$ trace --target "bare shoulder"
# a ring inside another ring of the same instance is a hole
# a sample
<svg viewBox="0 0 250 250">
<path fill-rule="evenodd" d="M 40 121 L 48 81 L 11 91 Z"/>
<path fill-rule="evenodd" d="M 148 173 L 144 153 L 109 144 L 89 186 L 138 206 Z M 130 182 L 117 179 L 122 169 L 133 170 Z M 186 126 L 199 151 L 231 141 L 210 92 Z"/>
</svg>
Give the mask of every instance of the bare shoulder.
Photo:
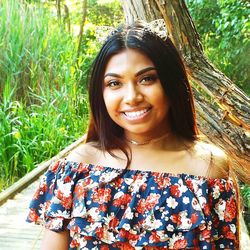
<svg viewBox="0 0 250 250">
<path fill-rule="evenodd" d="M 211 143 L 209 143 L 202 141 L 198 141 L 196 144 L 196 148 L 197 152 L 202 156 L 200 157 L 205 157 L 210 160 L 209 161 L 209 170 L 208 168 L 209 177 L 216 178 L 224 178 L 228 177 L 229 171 L 229 162 L 228 157 L 224 150 L 223 150 L 219 147 Z"/>
<path fill-rule="evenodd" d="M 79 162 L 88 163 L 95 163 L 98 156 L 99 156 L 100 152 L 100 150 L 92 143 L 82 143 L 70 152 L 70 154 L 65 158 L 69 161 Z"/>
</svg>

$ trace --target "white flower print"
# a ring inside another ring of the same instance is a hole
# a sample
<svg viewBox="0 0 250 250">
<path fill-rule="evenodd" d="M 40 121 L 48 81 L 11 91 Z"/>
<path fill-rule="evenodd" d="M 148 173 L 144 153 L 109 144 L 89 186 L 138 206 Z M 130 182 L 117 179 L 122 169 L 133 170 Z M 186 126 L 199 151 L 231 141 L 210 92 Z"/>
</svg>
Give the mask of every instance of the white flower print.
<svg viewBox="0 0 250 250">
<path fill-rule="evenodd" d="M 128 231 L 131 229 L 130 224 L 126 223 L 123 225 L 123 228 Z"/>
<path fill-rule="evenodd" d="M 190 201 L 189 197 L 185 196 L 183 198 L 183 203 L 186 205 L 190 203 Z"/>
<path fill-rule="evenodd" d="M 215 186 L 213 190 L 213 198 L 216 199 L 220 196 L 220 193 L 219 186 Z"/>
<path fill-rule="evenodd" d="M 170 224 L 167 226 L 167 230 L 171 232 L 175 231 L 174 230 L 174 226 Z"/>
<path fill-rule="evenodd" d="M 119 173 L 118 173 L 114 171 L 112 172 L 105 172 L 101 174 L 100 181 L 105 182 L 109 182 L 115 178 Z"/>
<path fill-rule="evenodd" d="M 72 217 L 84 217 L 86 213 L 86 206 L 82 203 L 77 203 L 73 208 L 72 213 Z"/>
<path fill-rule="evenodd" d="M 174 199 L 171 195 L 168 199 L 167 197 L 167 205 L 170 209 L 171 208 L 175 209 L 177 207 L 178 203 L 177 201 L 176 203 L 175 197 Z"/>
<path fill-rule="evenodd" d="M 226 205 L 226 201 L 221 199 L 220 199 L 218 203 L 216 203 L 215 208 L 216 213 L 218 214 L 219 220 L 224 220 L 224 216 Z"/>
<path fill-rule="evenodd" d="M 143 224 L 144 228 L 146 228 L 148 230 L 155 230 L 159 228 L 161 225 L 162 227 L 162 222 L 159 220 L 155 219 L 154 215 L 152 213 L 149 217 L 148 215 Z"/>
<path fill-rule="evenodd" d="M 72 189 L 72 180 L 71 182 L 65 183 L 63 181 L 59 180 L 57 183 L 58 187 L 58 191 L 61 191 L 62 192 L 64 197 L 68 197 L 71 196 L 72 192 L 71 187 Z"/>
<path fill-rule="evenodd" d="M 130 207 L 128 207 L 125 212 L 124 214 L 124 218 L 126 218 L 132 220 L 134 216 L 133 212 L 132 212 Z"/>
</svg>

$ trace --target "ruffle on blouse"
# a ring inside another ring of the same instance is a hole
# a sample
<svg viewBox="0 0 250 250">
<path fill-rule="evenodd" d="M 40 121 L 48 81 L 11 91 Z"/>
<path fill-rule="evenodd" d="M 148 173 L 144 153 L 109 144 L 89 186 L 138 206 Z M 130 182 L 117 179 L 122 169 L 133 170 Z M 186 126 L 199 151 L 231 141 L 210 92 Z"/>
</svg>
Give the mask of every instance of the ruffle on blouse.
<svg viewBox="0 0 250 250">
<path fill-rule="evenodd" d="M 56 231 L 61 231 L 68 227 L 74 242 L 81 242 L 82 237 L 86 238 L 93 237 L 105 243 L 115 245 L 126 241 L 132 246 L 152 246 L 167 247 L 171 249 L 182 249 L 190 247 L 200 247 L 205 244 L 210 244 L 214 241 L 218 241 L 222 244 L 233 245 L 236 238 L 236 229 L 235 224 L 236 212 L 234 191 L 231 180 L 219 179 L 210 179 L 189 175 L 175 175 L 146 171 L 128 170 L 117 181 L 108 183 L 102 186 L 98 185 L 103 182 L 108 182 L 121 173 L 120 169 L 63 161 L 59 161 L 52 165 L 44 176 L 30 206 L 30 213 L 27 221 L 43 224 L 46 228 Z"/>
</svg>

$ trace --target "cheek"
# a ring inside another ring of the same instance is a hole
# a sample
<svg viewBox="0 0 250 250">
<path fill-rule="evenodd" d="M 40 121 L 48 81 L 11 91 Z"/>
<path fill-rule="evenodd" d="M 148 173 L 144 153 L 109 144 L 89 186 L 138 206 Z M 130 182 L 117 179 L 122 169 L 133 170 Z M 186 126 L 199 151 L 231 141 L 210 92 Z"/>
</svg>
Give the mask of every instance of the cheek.
<svg viewBox="0 0 250 250">
<path fill-rule="evenodd" d="M 104 91 L 103 93 L 103 97 L 106 108 L 110 116 L 113 117 L 118 109 L 119 109 L 119 98 L 115 95 L 109 91 Z"/>
</svg>

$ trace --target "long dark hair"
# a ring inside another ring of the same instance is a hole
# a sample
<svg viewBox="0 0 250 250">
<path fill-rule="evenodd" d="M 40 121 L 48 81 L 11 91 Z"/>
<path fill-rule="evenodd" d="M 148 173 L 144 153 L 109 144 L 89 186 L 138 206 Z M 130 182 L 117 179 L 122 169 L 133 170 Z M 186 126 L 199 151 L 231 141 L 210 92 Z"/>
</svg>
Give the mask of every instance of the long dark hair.
<svg viewBox="0 0 250 250">
<path fill-rule="evenodd" d="M 157 70 L 161 84 L 170 102 L 170 115 L 169 115 L 172 132 L 181 137 L 190 141 L 194 141 L 197 138 L 198 132 L 195 115 L 193 96 L 188 80 L 184 65 L 175 47 L 169 38 L 162 39 L 156 34 L 145 26 L 143 22 L 138 22 L 130 26 L 121 27 L 111 34 L 104 43 L 93 64 L 89 84 L 90 119 L 86 142 L 95 141 L 101 150 L 108 152 L 112 155 L 112 149 L 119 149 L 124 152 L 128 160 L 127 167 L 130 162 L 129 152 L 127 151 L 128 146 L 123 138 L 123 129 L 112 121 L 108 113 L 103 98 L 103 91 L 104 71 L 108 61 L 113 55 L 117 54 L 126 48 L 138 50 L 151 59 Z"/>
</svg>

